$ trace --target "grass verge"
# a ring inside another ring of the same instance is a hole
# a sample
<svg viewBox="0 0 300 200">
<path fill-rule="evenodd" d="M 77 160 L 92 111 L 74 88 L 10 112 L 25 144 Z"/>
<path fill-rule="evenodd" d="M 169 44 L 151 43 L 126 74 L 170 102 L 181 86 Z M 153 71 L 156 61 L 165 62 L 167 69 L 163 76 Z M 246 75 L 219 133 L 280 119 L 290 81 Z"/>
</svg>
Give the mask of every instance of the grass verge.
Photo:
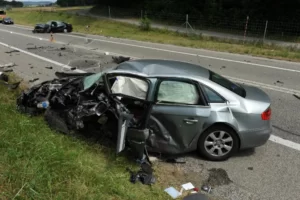
<svg viewBox="0 0 300 200">
<path fill-rule="evenodd" d="M 125 170 L 126 167 L 137 168 L 136 164 L 127 160 L 125 156 L 114 156 L 114 150 L 97 144 L 77 139 L 60 134 L 55 133 L 49 129 L 41 117 L 29 117 L 18 113 L 15 108 L 15 100 L 19 91 L 12 92 L 7 90 L 4 86 L 0 85 L 0 111 L 1 109 L 0 121 L 0 199 L 4 200 L 7 199 L 73 199 L 109 199 L 113 200 L 122 199 L 153 199 L 157 200 L 162 199 L 169 199 L 163 191 L 162 185 L 158 183 L 150 187 L 140 184 L 133 184 L 129 182 L 129 173 Z"/>
<path fill-rule="evenodd" d="M 12 11 L 8 12 L 8 15 L 13 18 L 17 24 L 29 25 L 33 25 L 40 22 L 45 22 L 49 20 L 62 20 L 73 24 L 75 32 L 87 33 L 91 34 L 115 37 L 120 38 L 126 38 L 136 40 L 177 45 L 186 47 L 201 48 L 211 50 L 250 55 L 294 61 L 300 61 L 300 51 L 293 47 L 281 47 L 274 45 L 270 45 L 264 44 L 260 41 L 256 42 L 246 42 L 244 45 L 242 42 L 229 40 L 219 39 L 194 35 L 190 36 L 186 36 L 183 34 L 171 31 L 158 29 L 152 29 L 146 32 L 141 30 L 136 26 L 125 23 L 102 19 L 97 19 L 90 17 L 69 14 L 61 11 L 57 12 L 31 11 L 27 11 L 24 9 L 17 11 Z M 90 29 L 86 30 L 86 25 L 90 25 Z"/>
</svg>

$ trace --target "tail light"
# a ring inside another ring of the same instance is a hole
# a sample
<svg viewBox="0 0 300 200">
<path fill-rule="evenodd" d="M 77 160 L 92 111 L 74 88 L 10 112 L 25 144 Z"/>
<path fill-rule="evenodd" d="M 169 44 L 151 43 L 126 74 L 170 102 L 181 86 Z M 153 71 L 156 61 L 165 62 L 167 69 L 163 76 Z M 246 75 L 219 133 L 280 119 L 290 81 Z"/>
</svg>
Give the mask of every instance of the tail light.
<svg viewBox="0 0 300 200">
<path fill-rule="evenodd" d="M 270 107 L 265 111 L 261 114 L 262 121 L 263 120 L 270 120 L 271 118 L 271 108 Z"/>
</svg>

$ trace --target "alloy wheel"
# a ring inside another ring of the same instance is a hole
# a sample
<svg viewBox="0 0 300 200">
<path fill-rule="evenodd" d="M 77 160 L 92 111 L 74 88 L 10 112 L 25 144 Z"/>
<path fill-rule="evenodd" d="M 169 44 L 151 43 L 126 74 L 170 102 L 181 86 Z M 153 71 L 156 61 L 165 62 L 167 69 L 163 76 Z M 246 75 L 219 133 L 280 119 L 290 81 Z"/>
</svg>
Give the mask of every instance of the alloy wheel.
<svg viewBox="0 0 300 200">
<path fill-rule="evenodd" d="M 204 146 L 206 151 L 212 156 L 219 157 L 223 156 L 227 154 L 232 150 L 234 143 L 233 144 L 233 139 L 230 134 L 225 131 L 214 131 L 207 136 L 204 142 Z"/>
</svg>

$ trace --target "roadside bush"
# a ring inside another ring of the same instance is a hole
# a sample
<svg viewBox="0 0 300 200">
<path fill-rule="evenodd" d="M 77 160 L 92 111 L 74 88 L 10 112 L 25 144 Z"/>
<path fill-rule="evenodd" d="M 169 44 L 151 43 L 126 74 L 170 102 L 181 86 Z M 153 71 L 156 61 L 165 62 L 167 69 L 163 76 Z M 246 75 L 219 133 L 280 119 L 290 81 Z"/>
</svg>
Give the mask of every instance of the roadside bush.
<svg viewBox="0 0 300 200">
<path fill-rule="evenodd" d="M 149 18 L 145 17 L 146 18 L 142 18 L 140 21 L 140 23 L 139 28 L 143 31 L 149 31 L 151 28 L 151 22 Z"/>
</svg>

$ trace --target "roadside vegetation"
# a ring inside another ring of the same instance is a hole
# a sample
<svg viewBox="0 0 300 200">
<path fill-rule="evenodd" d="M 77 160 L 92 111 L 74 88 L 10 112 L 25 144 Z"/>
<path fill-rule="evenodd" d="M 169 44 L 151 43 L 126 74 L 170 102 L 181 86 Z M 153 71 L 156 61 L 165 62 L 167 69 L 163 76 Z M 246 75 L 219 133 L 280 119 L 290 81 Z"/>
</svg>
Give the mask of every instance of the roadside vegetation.
<svg viewBox="0 0 300 200">
<path fill-rule="evenodd" d="M 66 199 L 79 200 L 88 199 L 123 199 L 147 199 L 164 200 L 170 198 L 164 193 L 162 183 L 163 179 L 159 178 L 160 171 L 155 173 L 158 178 L 158 182 L 152 186 L 147 186 L 139 183 L 133 184 L 129 182 L 130 174 L 126 170 L 127 167 L 136 170 L 138 166 L 130 159 L 124 156 L 115 156 L 114 151 L 114 147 L 110 148 L 94 142 L 57 133 L 50 130 L 41 117 L 30 117 L 17 113 L 15 105 L 15 101 L 19 91 L 12 92 L 0 84 L 0 111 L 1 109 L 0 121 L 0 200 L 13 199 Z"/>
<path fill-rule="evenodd" d="M 75 32 L 86 33 L 121 38 L 126 38 L 136 40 L 177 45 L 186 47 L 201 48 L 211 50 L 250 55 L 294 61 L 300 61 L 300 51 L 296 48 L 292 46 L 290 47 L 281 47 L 274 45 L 269 45 L 265 44 L 261 41 L 253 42 L 246 42 L 243 44 L 242 42 L 201 36 L 202 35 L 184 35 L 186 34 L 171 31 L 151 28 L 151 22 L 147 20 L 142 21 L 142 27 L 125 23 L 104 19 L 98 19 L 90 17 L 81 16 L 74 14 L 74 15 L 64 12 L 52 12 L 28 11 L 19 9 L 17 12 L 16 10 L 8 12 L 8 15 L 14 19 L 16 24 L 29 25 L 33 26 L 34 24 L 51 20 L 61 20 L 72 24 Z M 90 29 L 86 29 L 87 25 L 89 25 Z M 147 31 L 144 30 L 146 26 Z"/>
</svg>

